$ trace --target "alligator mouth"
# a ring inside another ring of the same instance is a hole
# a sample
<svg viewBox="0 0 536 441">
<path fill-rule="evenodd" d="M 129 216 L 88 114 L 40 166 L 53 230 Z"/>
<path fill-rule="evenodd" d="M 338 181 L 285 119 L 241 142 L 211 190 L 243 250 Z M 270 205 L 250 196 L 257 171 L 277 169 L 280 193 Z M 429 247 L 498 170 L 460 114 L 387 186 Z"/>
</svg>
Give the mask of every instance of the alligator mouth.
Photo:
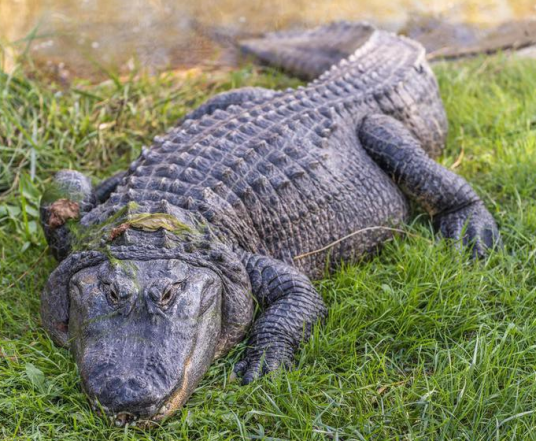
<svg viewBox="0 0 536 441">
<path fill-rule="evenodd" d="M 101 417 L 107 418 L 114 425 L 118 427 L 133 426 L 144 428 L 148 428 L 156 426 L 162 420 L 172 415 L 185 403 L 189 396 L 188 385 L 189 387 L 188 378 L 189 369 L 191 362 L 191 357 L 186 361 L 185 372 L 181 385 L 166 398 L 161 405 L 157 406 L 158 410 L 154 413 L 150 412 L 150 416 L 141 416 L 131 412 L 123 411 L 112 413 L 109 408 L 101 404 L 96 397 L 90 400 L 93 411 Z"/>
<path fill-rule="evenodd" d="M 184 402 L 187 397 L 185 393 L 186 383 L 159 406 L 157 412 L 144 415 L 141 415 L 126 411 L 113 412 L 107 407 L 101 404 L 97 398 L 90 399 L 91 407 L 94 412 L 100 417 L 107 419 L 114 425 L 118 427 L 133 426 L 148 428 L 154 426 L 159 422 L 167 417 L 172 415 L 180 406 Z"/>
<path fill-rule="evenodd" d="M 123 427 L 127 425 L 132 426 L 132 425 L 136 425 L 138 418 L 134 415 L 130 413 L 126 412 L 122 412 L 113 416 L 115 426 L 119 427 Z"/>
<path fill-rule="evenodd" d="M 186 362 L 185 367 L 182 384 L 177 390 L 173 392 L 165 403 L 160 409 L 158 413 L 152 418 L 157 421 L 158 421 L 172 414 L 182 406 L 189 396 L 188 389 L 189 384 L 188 382 L 189 374 L 189 370 L 191 362 L 191 357 L 189 357 Z"/>
<path fill-rule="evenodd" d="M 109 408 L 100 404 L 96 398 L 91 400 L 91 405 L 92 409 L 99 417 L 107 419 L 113 425 L 117 427 L 124 427 L 128 426 L 131 427 L 136 426 L 142 428 L 147 428 L 154 427 L 160 419 L 164 418 L 164 414 L 161 418 L 157 418 L 166 406 L 165 404 L 161 407 L 158 414 L 150 417 L 141 416 L 127 411 L 123 411 L 112 413 Z"/>
</svg>

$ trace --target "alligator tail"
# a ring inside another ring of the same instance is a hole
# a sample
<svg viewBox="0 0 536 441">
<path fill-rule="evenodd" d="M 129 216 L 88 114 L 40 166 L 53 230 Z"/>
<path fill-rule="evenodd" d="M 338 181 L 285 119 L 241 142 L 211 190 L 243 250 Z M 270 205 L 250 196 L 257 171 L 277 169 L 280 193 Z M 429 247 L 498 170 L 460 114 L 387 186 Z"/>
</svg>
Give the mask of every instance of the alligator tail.
<svg viewBox="0 0 536 441">
<path fill-rule="evenodd" d="M 318 77 L 332 66 L 354 53 L 371 35 L 375 31 L 374 27 L 365 23 L 336 22 L 318 28 L 302 31 L 286 31 L 270 33 L 260 38 L 242 40 L 239 44 L 240 52 L 254 57 L 267 65 L 277 67 L 295 76 L 305 80 L 311 80 Z"/>
</svg>

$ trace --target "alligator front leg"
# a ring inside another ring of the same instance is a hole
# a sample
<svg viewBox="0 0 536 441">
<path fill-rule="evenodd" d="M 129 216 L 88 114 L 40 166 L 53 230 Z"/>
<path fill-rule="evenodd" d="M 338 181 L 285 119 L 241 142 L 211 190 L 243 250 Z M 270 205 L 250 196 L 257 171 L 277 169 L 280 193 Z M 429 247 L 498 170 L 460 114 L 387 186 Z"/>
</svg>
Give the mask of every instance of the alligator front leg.
<svg viewBox="0 0 536 441">
<path fill-rule="evenodd" d="M 459 241 L 468 246 L 472 246 L 473 256 L 484 257 L 489 250 L 501 243 L 500 236 L 495 221 L 471 186 L 462 178 L 441 166 L 427 156 L 419 143 L 401 123 L 391 117 L 383 115 L 372 115 L 364 119 L 357 133 L 362 145 L 368 153 L 381 168 L 390 175 L 406 194 L 420 203 L 433 218 L 435 226 L 445 237 Z"/>
<path fill-rule="evenodd" d="M 243 384 L 247 384 L 260 376 L 277 369 L 282 366 L 286 367 L 290 366 L 294 358 L 294 354 L 301 342 L 306 341 L 311 334 L 313 325 L 326 315 L 326 309 L 322 299 L 307 277 L 294 268 L 280 261 L 264 256 L 244 253 L 243 262 L 249 275 L 253 292 L 263 310 L 262 314 L 254 323 L 244 359 L 235 366 L 235 373 L 243 377 Z"/>
<path fill-rule="evenodd" d="M 69 220 L 76 220 L 95 206 L 97 201 L 90 179 L 81 173 L 73 170 L 62 170 L 57 172 L 52 183 L 46 190 L 41 200 L 40 209 L 40 217 L 45 236 L 54 257 L 59 261 L 63 260 L 70 252 L 71 239 L 68 224 Z"/>
<path fill-rule="evenodd" d="M 95 187 L 95 195 L 99 204 L 104 203 L 115 190 L 122 180 L 128 173 L 125 171 L 115 173 L 115 174 L 110 177 L 105 179 L 99 183 Z"/>
</svg>

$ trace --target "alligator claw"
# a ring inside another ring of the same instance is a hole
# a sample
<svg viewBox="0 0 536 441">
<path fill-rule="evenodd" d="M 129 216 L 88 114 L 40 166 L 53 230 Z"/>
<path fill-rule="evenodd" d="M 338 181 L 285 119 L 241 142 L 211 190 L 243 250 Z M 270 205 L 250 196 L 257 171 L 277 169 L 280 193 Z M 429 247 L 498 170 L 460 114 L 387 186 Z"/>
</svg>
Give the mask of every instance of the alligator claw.
<svg viewBox="0 0 536 441">
<path fill-rule="evenodd" d="M 257 350 L 254 356 L 245 355 L 247 356 L 235 365 L 234 370 L 235 375 L 242 378 L 242 385 L 247 385 L 259 378 L 282 367 L 287 369 L 291 367 L 292 362 L 287 355 L 278 351 L 268 350 L 268 351 L 259 353 Z"/>
<path fill-rule="evenodd" d="M 457 241 L 457 246 L 463 245 L 471 247 L 473 258 L 485 258 L 493 248 L 502 248 L 502 243 L 497 226 L 493 218 L 482 202 L 478 202 L 453 212 L 439 216 L 436 224 L 440 232 L 445 238 Z"/>
</svg>

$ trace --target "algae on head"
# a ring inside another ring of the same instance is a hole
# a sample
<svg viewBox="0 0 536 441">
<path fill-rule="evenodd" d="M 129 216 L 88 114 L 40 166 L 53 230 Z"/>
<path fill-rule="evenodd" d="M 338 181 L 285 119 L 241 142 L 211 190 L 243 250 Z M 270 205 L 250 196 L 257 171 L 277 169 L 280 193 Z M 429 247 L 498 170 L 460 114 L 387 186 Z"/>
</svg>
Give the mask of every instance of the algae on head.
<svg viewBox="0 0 536 441">
<path fill-rule="evenodd" d="M 128 229 L 150 232 L 161 230 L 165 230 L 170 232 L 178 238 L 183 238 L 187 234 L 196 236 L 202 233 L 197 227 L 193 227 L 181 221 L 171 214 L 167 213 L 154 212 L 141 212 L 133 213 L 133 211 L 139 210 L 140 206 L 134 202 L 130 202 L 111 216 L 105 222 L 90 226 L 82 225 L 77 221 L 72 220 L 68 222 L 72 237 L 72 247 L 73 251 L 92 250 L 100 250 L 104 252 L 115 239 L 120 236 Z"/>
<path fill-rule="evenodd" d="M 170 214 L 164 213 L 141 213 L 131 216 L 129 216 L 126 222 L 130 228 L 138 229 L 144 231 L 155 231 L 159 229 L 164 229 L 173 233 L 180 235 L 187 232 L 192 233 L 192 228 L 177 219 L 177 218 Z"/>
</svg>

